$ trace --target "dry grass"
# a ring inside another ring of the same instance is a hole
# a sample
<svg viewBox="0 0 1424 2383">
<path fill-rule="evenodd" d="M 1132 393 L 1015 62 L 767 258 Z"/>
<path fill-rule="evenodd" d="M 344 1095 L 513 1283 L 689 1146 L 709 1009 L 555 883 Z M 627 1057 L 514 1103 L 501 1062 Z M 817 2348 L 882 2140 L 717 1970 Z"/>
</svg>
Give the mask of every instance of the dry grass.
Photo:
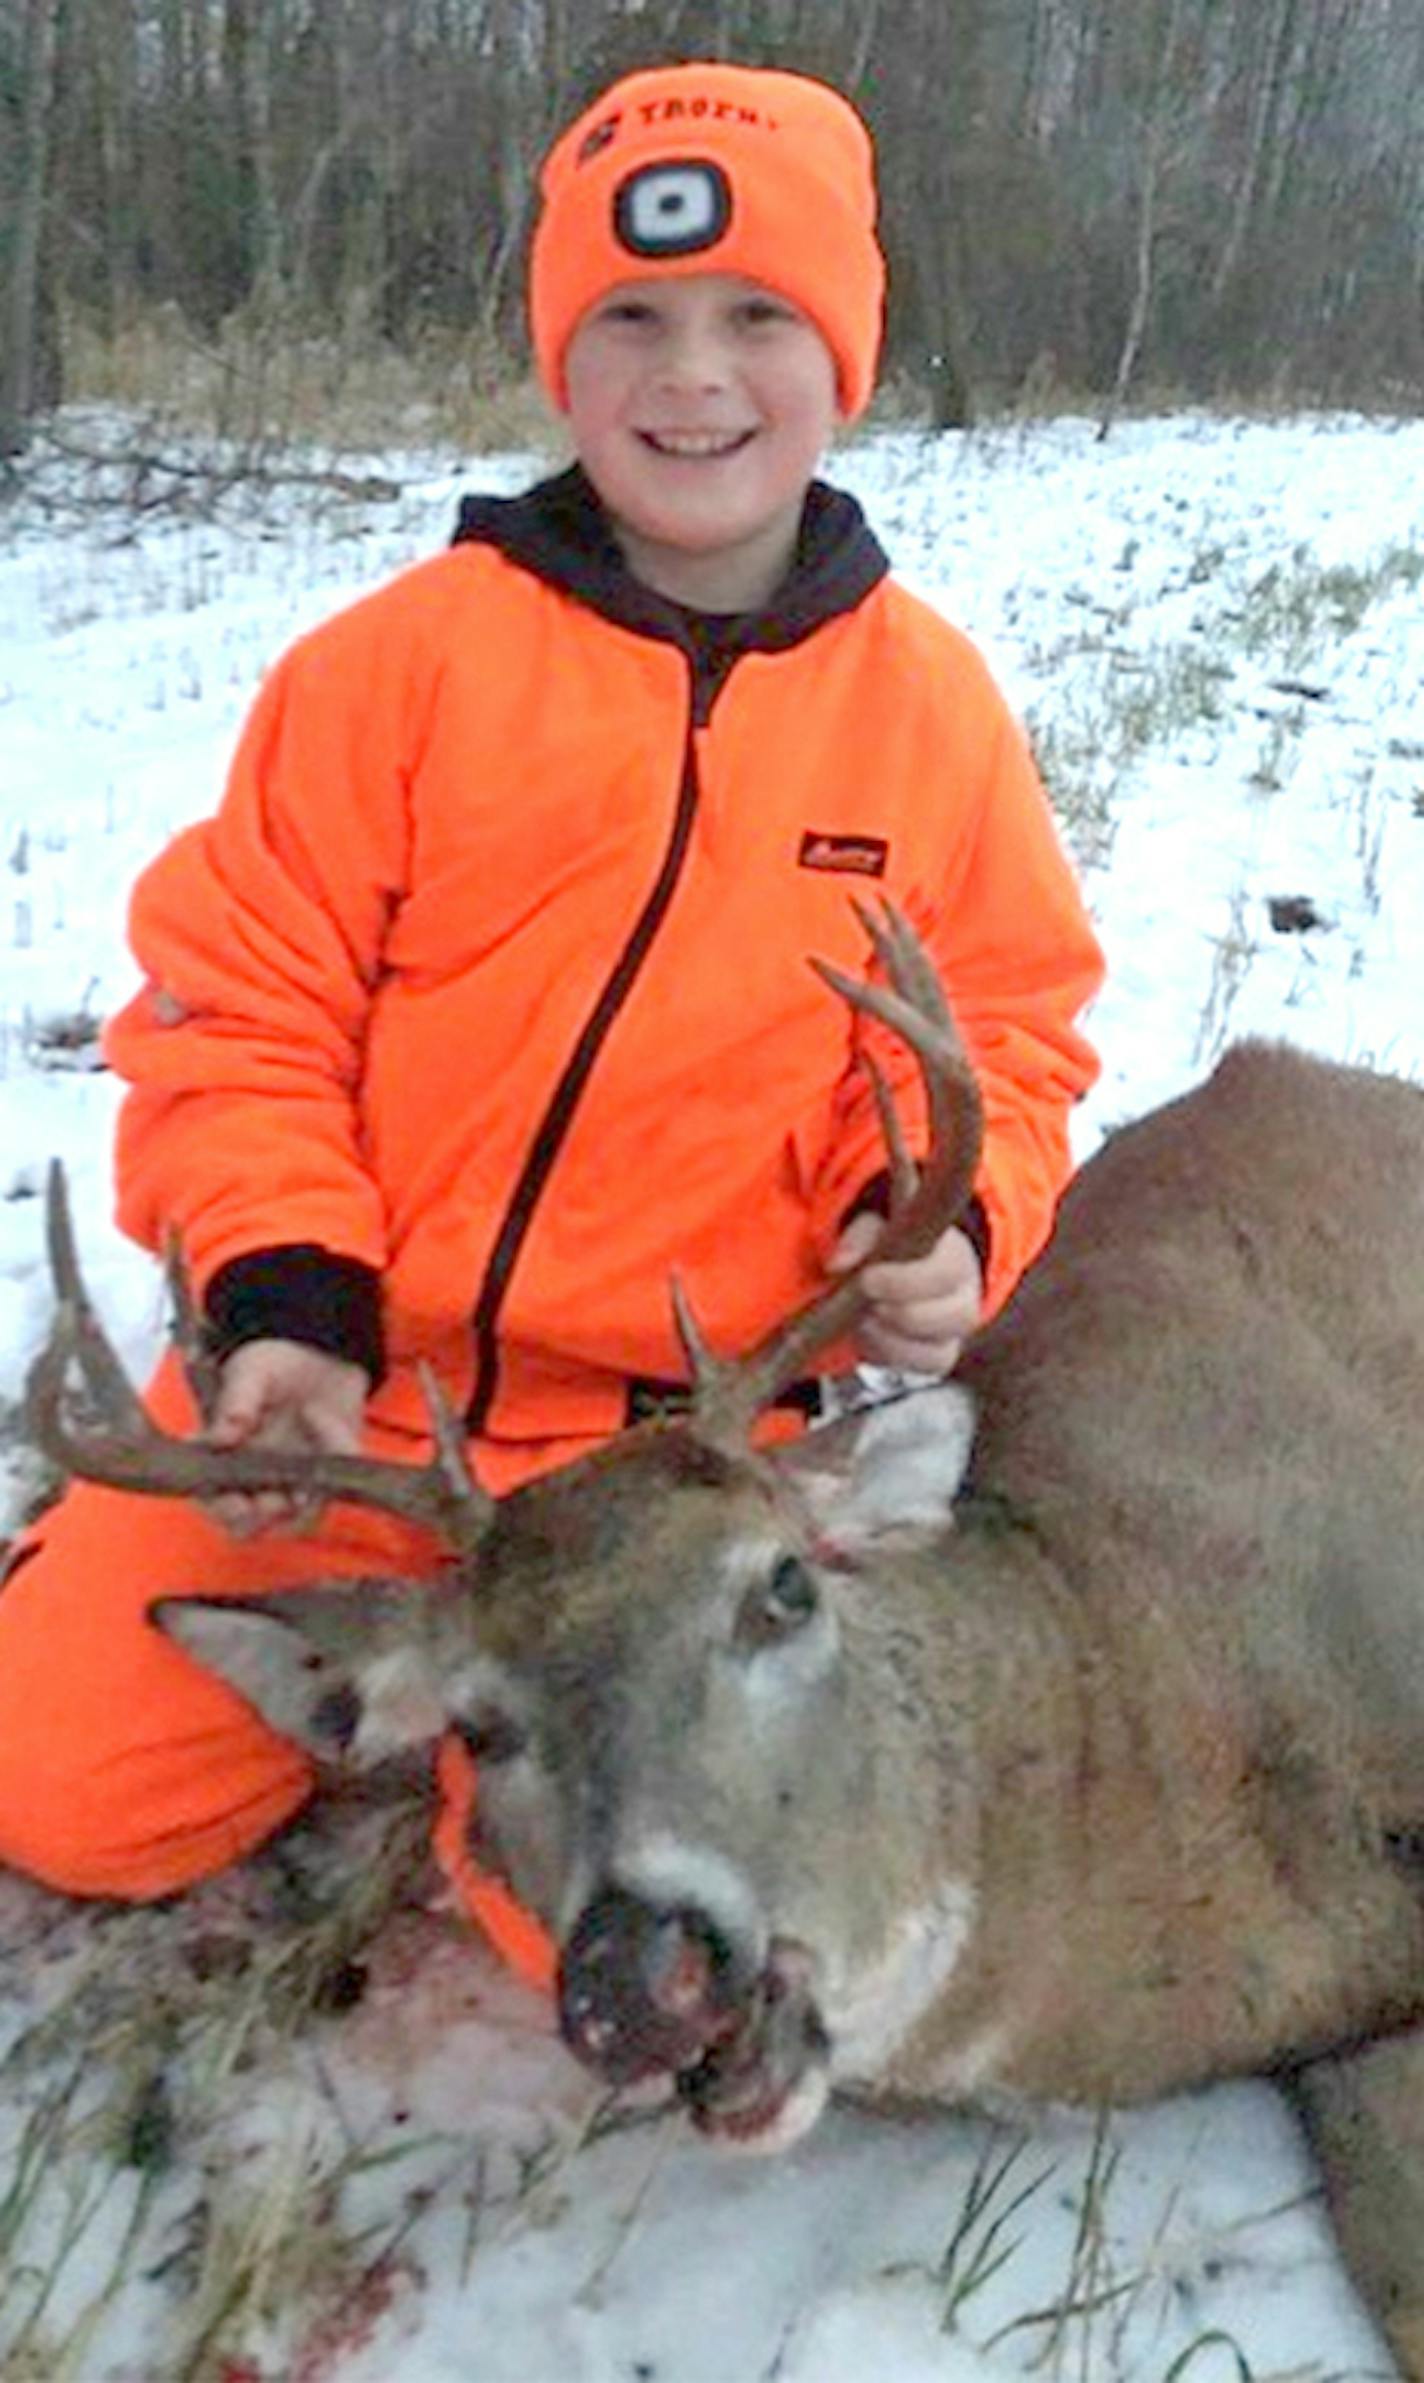
<svg viewBox="0 0 1424 2383">
<path fill-rule="evenodd" d="M 390 1961 L 371 1945 L 377 1996 L 410 1979 L 448 1935 L 423 1906 L 426 1817 L 417 1806 L 381 1815 L 374 1861 L 370 1833 L 354 1837 L 337 1886 L 320 1907 L 267 1857 L 167 1908 L 76 1907 L 28 1890 L 13 1903 L 0 1891 L 0 1962 L 41 1978 L 45 2009 L 0 2059 L 5 2158 L 0 2158 L 0 2374 L 6 2383 L 95 2383 L 115 2340 L 142 2341 L 164 2383 L 233 2383 L 233 2378 L 338 2372 L 343 2353 L 364 2345 L 406 2293 L 420 2294 L 428 2245 L 415 2232 L 429 2211 L 441 2211 L 465 2289 L 482 2246 L 553 2226 L 582 2192 L 607 2193 L 609 2170 L 572 2174 L 608 2135 L 642 2132 L 642 2156 L 619 2170 L 622 2212 L 572 2304 L 596 2310 L 629 2243 L 651 2219 L 679 2122 L 591 2094 L 580 2118 L 535 2133 L 501 2182 L 473 2136 L 354 2126 L 324 2065 L 321 2026 L 341 2010 L 372 1934 L 392 1918 Z M 1101 2116 L 1085 2157 L 990 2124 L 937 2256 L 881 2271 L 919 2281 L 944 2333 L 1063 2383 L 1146 2373 L 1127 2328 L 1176 2300 L 1176 2260 L 1166 2240 L 1124 2259 L 1112 2210 L 1122 2186 L 1113 2125 Z M 1045 2221 L 1061 2231 L 1065 2210 L 1073 2221 L 1056 2284 L 1016 2309 L 1011 2295 Z M 1219 2349 L 1249 2383 L 1248 2362 L 1228 2335 L 1205 2329 L 1161 2377 L 1175 2383 L 1207 2349 Z M 330 1871 L 329 1844 L 318 1815 L 307 1859 L 315 1876 Z"/>
<path fill-rule="evenodd" d="M 401 2200 L 377 2239 L 350 2230 L 342 2199 L 373 2162 L 415 2157 L 426 2147 L 415 2140 L 377 2150 L 346 2138 L 338 2112 L 292 2093 L 285 2120 L 257 2146 L 244 2138 L 257 2105 L 275 2100 L 317 2031 L 363 1989 L 362 1949 L 396 1912 L 418 1909 L 429 1876 L 424 1799 L 349 1822 L 323 1814 L 287 1844 L 178 1903 L 148 1907 L 74 1906 L 27 1888 L 5 1907 L 1 1953 L 12 1987 L 0 2009 L 11 2039 L 0 2066 L 6 2161 L 0 2192 L 0 2372 L 8 2383 L 79 2383 L 116 2302 L 136 2288 L 158 2293 L 164 2313 L 164 2383 L 200 2383 L 298 2318 L 382 2297 L 416 2207 Z"/>
<path fill-rule="evenodd" d="M 196 332 L 171 302 L 134 315 L 113 337 L 102 338 L 88 318 L 72 313 L 64 327 L 66 391 L 70 404 L 111 406 L 170 432 L 272 448 L 316 444 L 336 453 L 368 453 L 392 446 L 426 445 L 466 454 L 548 446 L 557 434 L 533 378 L 477 334 L 431 330 L 414 350 L 400 350 L 367 334 L 359 342 L 312 334 L 296 322 L 247 314 L 234 315 L 211 337 Z"/>
</svg>

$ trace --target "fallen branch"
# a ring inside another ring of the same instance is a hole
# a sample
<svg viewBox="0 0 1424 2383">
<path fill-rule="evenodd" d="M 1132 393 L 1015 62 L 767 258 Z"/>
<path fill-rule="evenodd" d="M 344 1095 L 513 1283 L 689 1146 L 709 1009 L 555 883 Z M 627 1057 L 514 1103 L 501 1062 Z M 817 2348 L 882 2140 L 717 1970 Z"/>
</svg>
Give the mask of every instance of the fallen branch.
<svg viewBox="0 0 1424 2383">
<path fill-rule="evenodd" d="M 53 459 L 79 467 L 106 484 L 87 499 L 94 504 L 119 504 L 137 518 L 164 512 L 199 518 L 213 514 L 224 499 L 239 490 L 303 489 L 358 502 L 394 502 L 402 493 L 401 485 L 389 477 L 285 460 L 254 446 L 224 447 L 188 455 L 131 440 L 112 446 L 87 443 L 49 428 L 36 433 L 30 452 L 35 461 Z"/>
</svg>

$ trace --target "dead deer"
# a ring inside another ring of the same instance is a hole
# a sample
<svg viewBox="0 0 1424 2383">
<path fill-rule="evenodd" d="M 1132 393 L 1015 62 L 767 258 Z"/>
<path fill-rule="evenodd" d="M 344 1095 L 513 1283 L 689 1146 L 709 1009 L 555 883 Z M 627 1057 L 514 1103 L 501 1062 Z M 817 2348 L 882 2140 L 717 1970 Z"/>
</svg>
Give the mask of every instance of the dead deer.
<svg viewBox="0 0 1424 2383">
<path fill-rule="evenodd" d="M 429 1468 L 212 1451 L 156 1435 L 101 1335 L 56 1217 L 60 1320 L 33 1382 L 41 1437 L 71 1470 L 160 1494 L 275 1485 L 388 1505 L 438 1524 L 457 1551 L 448 1581 L 345 1583 L 252 1602 L 164 1600 L 155 1621 L 327 1766 L 375 1766 L 451 1726 L 481 1763 L 478 1851 L 546 1921 L 561 1946 L 560 2023 L 572 2050 L 611 2083 L 663 2076 L 707 2134 L 756 2149 L 784 2146 L 811 2125 L 831 2088 L 881 2097 L 1125 2103 L 1238 2072 L 1270 2072 L 1293 2094 L 1319 2153 L 1345 2255 L 1406 2376 L 1424 2380 L 1424 1105 L 1416 1088 L 1258 1043 L 1232 1050 L 1207 1083 L 1110 1138 L 1069 1187 L 1050 1247 L 948 1384 L 846 1417 L 774 1452 L 752 1450 L 752 1416 L 854 1312 L 856 1285 L 843 1283 L 740 1366 L 712 1362 L 683 1308 L 695 1394 L 689 1417 L 651 1423 L 496 1505 L 480 1493 L 439 1407 Z M 975 1169 L 978 1102 L 930 973 L 895 923 L 879 934 L 891 987 L 833 983 L 914 1047 L 931 1092 L 936 1147 L 888 1227 L 895 1248 L 922 1246 L 958 1208 Z"/>
</svg>

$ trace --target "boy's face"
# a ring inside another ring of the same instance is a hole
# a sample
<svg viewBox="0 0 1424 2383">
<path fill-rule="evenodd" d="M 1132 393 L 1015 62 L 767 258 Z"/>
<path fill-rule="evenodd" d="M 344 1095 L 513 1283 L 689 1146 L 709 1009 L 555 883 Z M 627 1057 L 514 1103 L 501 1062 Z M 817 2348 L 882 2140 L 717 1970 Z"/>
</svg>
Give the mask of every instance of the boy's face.
<svg viewBox="0 0 1424 2383">
<path fill-rule="evenodd" d="M 700 274 L 670 279 L 634 279 L 613 287 L 580 321 L 567 350 L 565 369 L 570 424 L 580 459 L 611 517 L 630 568 L 646 583 L 677 600 L 712 611 L 747 611 L 766 601 L 792 560 L 806 487 L 838 419 L 836 366 L 821 333 L 793 304 L 759 283 L 727 275 Z"/>
</svg>

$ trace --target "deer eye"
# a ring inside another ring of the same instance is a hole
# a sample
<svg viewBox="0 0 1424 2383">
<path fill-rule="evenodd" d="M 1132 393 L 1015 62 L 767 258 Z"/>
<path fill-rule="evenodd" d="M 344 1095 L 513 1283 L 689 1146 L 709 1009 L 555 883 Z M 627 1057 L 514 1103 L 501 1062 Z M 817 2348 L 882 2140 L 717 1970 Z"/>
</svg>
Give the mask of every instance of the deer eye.
<svg viewBox="0 0 1424 2383">
<path fill-rule="evenodd" d="M 815 1579 L 800 1558 L 787 1554 L 778 1559 L 766 1579 L 756 1585 L 744 1598 L 738 1620 L 738 1635 L 744 1645 L 756 1647 L 782 1640 L 804 1626 L 817 1611 L 818 1595 Z"/>
<path fill-rule="evenodd" d="M 356 1737 L 363 1714 L 363 1701 L 355 1686 L 348 1682 L 342 1682 L 329 1689 L 317 1699 L 310 1712 L 309 1725 L 314 1737 L 330 1742 L 340 1753 L 348 1751 Z"/>
<path fill-rule="evenodd" d="M 495 1706 L 484 1706 L 454 1720 L 454 1730 L 477 1764 L 489 1767 L 510 1761 L 523 1752 L 527 1743 L 527 1732 L 513 1716 Z"/>
</svg>

